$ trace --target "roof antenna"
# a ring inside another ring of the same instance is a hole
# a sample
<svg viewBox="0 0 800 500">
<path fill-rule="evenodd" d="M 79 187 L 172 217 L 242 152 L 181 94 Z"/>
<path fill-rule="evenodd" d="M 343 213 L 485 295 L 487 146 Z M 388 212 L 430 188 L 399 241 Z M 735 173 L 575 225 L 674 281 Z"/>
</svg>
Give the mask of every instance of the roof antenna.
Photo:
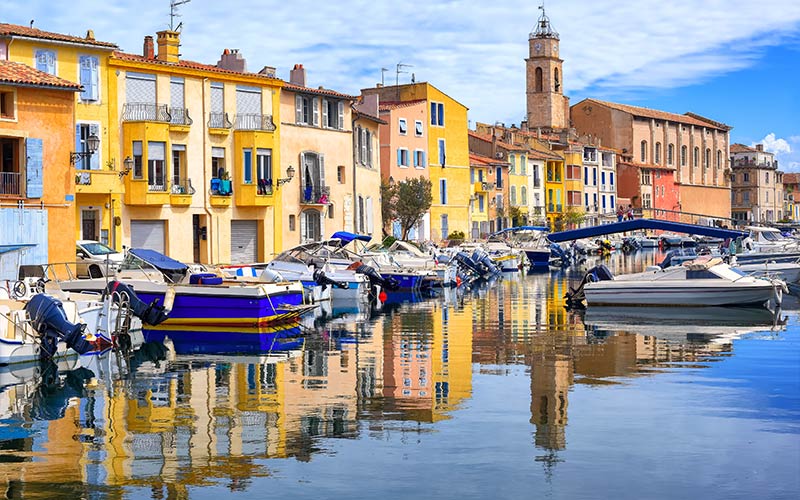
<svg viewBox="0 0 800 500">
<path fill-rule="evenodd" d="M 33 28 L 34 20 L 35 19 L 31 19 L 30 24 L 29 22 L 29 27 L 32 28 Z"/>
<path fill-rule="evenodd" d="M 179 23 L 176 27 L 174 22 L 175 18 L 180 16 L 177 11 L 177 7 L 184 4 L 188 3 L 192 0 L 170 0 L 170 31 L 177 31 L 182 27 L 182 23 Z"/>
</svg>

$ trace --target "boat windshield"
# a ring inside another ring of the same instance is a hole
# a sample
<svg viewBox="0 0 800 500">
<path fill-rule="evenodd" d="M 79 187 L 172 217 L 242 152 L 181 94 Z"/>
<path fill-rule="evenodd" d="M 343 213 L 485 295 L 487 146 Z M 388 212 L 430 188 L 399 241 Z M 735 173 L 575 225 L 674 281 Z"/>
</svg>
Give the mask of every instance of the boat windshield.
<svg viewBox="0 0 800 500">
<path fill-rule="evenodd" d="M 117 251 L 101 243 L 97 242 L 88 242 L 78 244 L 86 251 L 92 255 L 105 255 L 117 253 Z"/>
<path fill-rule="evenodd" d="M 784 240 L 779 232 L 761 232 L 760 234 L 763 239 L 767 241 L 768 241 L 776 242 Z"/>
</svg>

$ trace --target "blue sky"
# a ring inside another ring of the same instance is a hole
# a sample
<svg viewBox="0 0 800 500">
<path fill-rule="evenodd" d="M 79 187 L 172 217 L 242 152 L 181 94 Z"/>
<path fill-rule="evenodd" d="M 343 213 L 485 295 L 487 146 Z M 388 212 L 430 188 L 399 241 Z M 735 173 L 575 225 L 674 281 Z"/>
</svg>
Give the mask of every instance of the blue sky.
<svg viewBox="0 0 800 500">
<path fill-rule="evenodd" d="M 574 104 L 587 96 L 681 113 L 691 111 L 733 126 L 732 140 L 750 145 L 760 141 L 777 153 L 783 169 L 800 172 L 800 2 L 796 0 L 670 0 L 546 0 L 547 13 L 561 38 L 565 90 Z M 256 0 L 194 0 L 180 7 L 183 58 L 214 64 L 224 48 L 239 48 L 248 61 L 248 70 L 257 71 L 265 65 L 276 66 L 279 76 L 286 79 L 293 64 L 302 62 L 307 69 L 309 86 L 321 86 L 354 94 L 381 81 L 381 68 L 387 68 L 386 83 L 394 83 L 398 62 L 413 65 L 398 77 L 406 83 L 414 72 L 417 81 L 429 81 L 470 108 L 470 121 L 519 123 L 525 113 L 525 64 L 528 48 L 527 38 L 539 15 L 537 1 L 412 0 L 396 3 L 354 0 L 321 3 L 317 0 L 272 1 Z M 169 0 L 80 0 L 73 2 L 38 0 L 4 0 L 0 21 L 27 25 L 32 18 L 37 28 L 80 35 L 92 27 L 98 39 L 115 42 L 124 50 L 140 54 L 143 36 L 169 26 Z"/>
</svg>

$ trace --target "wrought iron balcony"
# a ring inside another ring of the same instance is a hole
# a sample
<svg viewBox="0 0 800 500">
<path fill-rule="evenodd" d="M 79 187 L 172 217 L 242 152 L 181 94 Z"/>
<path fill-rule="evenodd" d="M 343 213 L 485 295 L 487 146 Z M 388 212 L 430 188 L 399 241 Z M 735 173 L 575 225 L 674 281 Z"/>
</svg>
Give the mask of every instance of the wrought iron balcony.
<svg viewBox="0 0 800 500">
<path fill-rule="evenodd" d="M 87 170 L 83 170 L 76 173 L 76 185 L 92 185 L 92 177 L 91 172 Z"/>
<path fill-rule="evenodd" d="M 229 129 L 233 127 L 232 123 L 229 119 L 227 113 L 221 112 L 211 112 L 209 114 L 208 127 L 210 128 Z"/>
<path fill-rule="evenodd" d="M 255 114 L 236 114 L 234 121 L 234 126 L 235 130 L 253 130 L 274 131 L 276 128 L 271 115 Z"/>
<path fill-rule="evenodd" d="M 174 125 L 192 125 L 193 121 L 188 112 L 188 108 L 176 107 L 170 107 L 169 112 L 171 116 L 171 120 L 170 123 Z"/>
<path fill-rule="evenodd" d="M 173 177 L 172 181 L 171 190 L 171 194 L 185 194 L 192 195 L 195 193 L 195 189 L 192 186 L 191 179 L 187 178 L 179 178 Z"/>
<path fill-rule="evenodd" d="M 301 193 L 300 204 L 316 204 L 325 205 L 330 204 L 329 195 L 329 188 L 325 186 L 319 186 L 307 185 L 301 187 Z"/>
<path fill-rule="evenodd" d="M 160 178 L 150 179 L 148 185 L 148 192 L 167 192 L 167 183 L 165 177 Z"/>
<path fill-rule="evenodd" d="M 170 123 L 172 118 L 167 105 L 148 103 L 124 103 L 122 121 L 144 121 L 163 122 Z"/>
<path fill-rule="evenodd" d="M 481 184 L 484 191 L 488 191 L 496 189 L 495 188 L 495 184 L 496 183 L 483 181 Z"/>
<path fill-rule="evenodd" d="M 13 172 L 2 172 L 0 175 L 0 195 L 22 195 L 21 184 L 21 174 Z"/>
</svg>

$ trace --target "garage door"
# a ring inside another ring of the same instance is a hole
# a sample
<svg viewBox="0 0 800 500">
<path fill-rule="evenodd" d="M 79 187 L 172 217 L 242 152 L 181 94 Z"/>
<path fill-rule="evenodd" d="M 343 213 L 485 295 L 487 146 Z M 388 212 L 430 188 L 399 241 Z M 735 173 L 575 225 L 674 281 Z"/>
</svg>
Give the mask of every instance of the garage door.
<svg viewBox="0 0 800 500">
<path fill-rule="evenodd" d="M 258 258 L 257 253 L 258 249 L 257 238 L 257 221 L 253 220 L 233 220 L 231 223 L 231 263 L 237 264 L 248 263 L 256 263 Z"/>
<path fill-rule="evenodd" d="M 142 248 L 155 250 L 161 253 L 165 253 L 165 224 L 163 220 L 131 220 L 131 248 Z"/>
</svg>

